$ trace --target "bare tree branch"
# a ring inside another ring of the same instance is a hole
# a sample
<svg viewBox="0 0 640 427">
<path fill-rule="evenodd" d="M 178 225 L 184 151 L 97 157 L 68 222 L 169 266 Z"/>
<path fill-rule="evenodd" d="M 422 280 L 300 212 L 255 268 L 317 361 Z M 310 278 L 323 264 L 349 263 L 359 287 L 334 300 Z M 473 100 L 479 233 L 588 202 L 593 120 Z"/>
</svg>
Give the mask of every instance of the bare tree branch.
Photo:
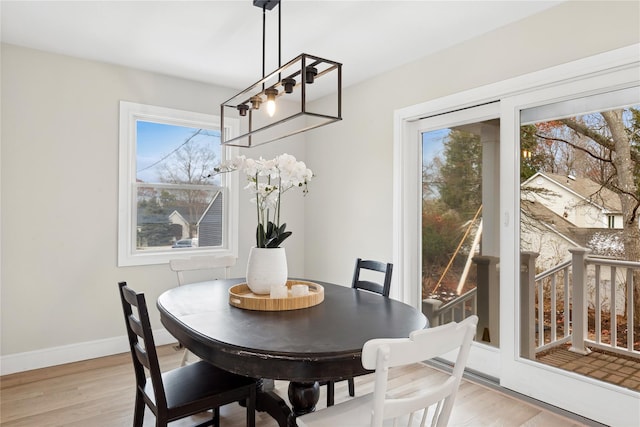
<svg viewBox="0 0 640 427">
<path fill-rule="evenodd" d="M 571 118 L 567 118 L 561 119 L 559 121 L 575 131 L 591 139 L 600 145 L 614 152 L 616 151 L 614 140 L 603 135 L 583 124 Z M 635 163 L 640 162 L 640 156 L 637 152 L 631 151 L 631 158 Z"/>
<path fill-rule="evenodd" d="M 561 142 L 570 146 L 580 151 L 584 152 L 595 159 L 603 162 L 612 163 L 613 160 L 600 157 L 583 147 L 581 147 L 569 141 L 559 138 L 551 137 L 536 133 L 535 136 L 542 139 L 553 141 Z"/>
<path fill-rule="evenodd" d="M 613 140 L 587 126 L 584 124 L 577 121 L 572 118 L 566 118 L 564 119 L 560 119 L 559 121 L 575 131 L 591 139 L 595 142 L 604 147 L 612 151 L 615 151 L 615 145 Z"/>
</svg>

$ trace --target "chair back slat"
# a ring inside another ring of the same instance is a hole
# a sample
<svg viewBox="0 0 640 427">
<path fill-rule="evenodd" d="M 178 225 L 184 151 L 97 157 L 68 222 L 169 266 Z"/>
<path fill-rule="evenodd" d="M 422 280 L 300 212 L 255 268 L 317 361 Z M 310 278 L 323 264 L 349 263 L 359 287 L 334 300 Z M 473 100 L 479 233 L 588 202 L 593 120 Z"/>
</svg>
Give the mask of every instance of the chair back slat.
<svg viewBox="0 0 640 427">
<path fill-rule="evenodd" d="M 146 381 L 146 373 L 145 368 L 149 371 L 149 375 L 151 380 L 154 392 L 156 403 L 158 407 L 166 407 L 166 397 L 162 380 L 155 344 L 149 319 L 145 296 L 141 293 L 137 293 L 127 286 L 126 282 L 119 282 L 119 286 L 122 304 L 125 317 L 125 321 L 136 378 L 138 388 L 144 388 Z"/>
<path fill-rule="evenodd" d="M 428 409 L 432 405 L 440 402 L 434 415 L 434 425 L 443 426 L 447 424 L 468 356 L 471 343 L 475 334 L 478 318 L 474 315 L 459 323 L 454 322 L 433 328 L 415 331 L 408 338 L 394 339 L 373 339 L 364 344 L 362 355 L 362 366 L 367 369 L 375 369 L 375 376 L 373 400 L 372 426 L 382 426 L 383 420 Z M 441 383 L 419 391 L 411 395 L 398 398 L 389 397 L 387 392 L 389 368 L 422 362 L 447 353 L 458 348 L 458 354 L 453 372 Z"/>
<path fill-rule="evenodd" d="M 129 325 L 134 333 L 140 338 L 144 338 L 144 334 L 142 325 L 138 319 L 133 315 L 128 316 Z"/>
<path fill-rule="evenodd" d="M 146 351 L 139 343 L 137 343 L 134 348 L 136 357 L 139 362 L 140 363 L 146 368 L 150 370 L 151 369 L 151 365 L 150 365 L 148 353 Z"/>
<path fill-rule="evenodd" d="M 212 270 L 224 268 L 224 278 L 229 278 L 231 267 L 235 265 L 237 258 L 231 255 L 226 256 L 208 255 L 204 255 L 202 256 L 194 256 L 189 258 L 179 259 L 174 259 L 170 260 L 169 264 L 172 271 L 176 272 L 178 280 L 178 284 L 181 285 L 188 283 L 184 273 L 187 272 L 199 270 Z M 210 279 L 214 279 L 213 275 Z"/>
<path fill-rule="evenodd" d="M 121 286 L 120 288 L 122 296 L 127 303 L 132 306 L 137 308 L 138 302 L 137 294 L 131 288 L 127 287 L 125 282 L 120 282 Z M 131 314 L 132 310 L 130 306 L 125 309 Z"/>
<path fill-rule="evenodd" d="M 359 280 L 354 288 L 365 290 L 372 292 L 377 293 L 384 296 L 384 285 L 380 284 L 370 281 L 363 280 Z"/>
<path fill-rule="evenodd" d="M 356 261 L 352 283 L 352 288 L 365 290 L 383 295 L 385 297 L 389 296 L 393 268 L 393 264 L 370 260 L 364 260 L 359 257 Z M 366 270 L 376 272 L 383 273 L 384 277 L 381 283 L 377 283 L 367 279 L 361 280 L 360 278 L 361 270 Z"/>
</svg>

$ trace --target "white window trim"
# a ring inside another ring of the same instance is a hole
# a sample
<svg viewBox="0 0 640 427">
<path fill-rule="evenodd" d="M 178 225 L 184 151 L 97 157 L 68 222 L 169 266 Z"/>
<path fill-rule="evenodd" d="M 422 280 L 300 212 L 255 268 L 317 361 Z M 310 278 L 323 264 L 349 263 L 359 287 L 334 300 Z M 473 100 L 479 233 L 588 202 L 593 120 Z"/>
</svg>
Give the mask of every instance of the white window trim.
<svg viewBox="0 0 640 427">
<path fill-rule="evenodd" d="M 238 249 L 238 204 L 239 180 L 236 174 L 229 174 L 225 176 L 225 218 L 226 238 L 222 248 L 202 249 L 204 248 L 184 249 L 177 251 L 136 251 L 133 219 L 136 215 L 135 193 L 132 184 L 136 178 L 136 148 L 135 141 L 137 120 L 141 120 L 199 128 L 220 129 L 220 118 L 217 116 L 143 104 L 120 101 L 119 162 L 118 247 L 118 267 L 160 264 L 168 263 L 170 259 L 185 258 L 195 255 L 216 254 L 237 256 Z M 225 132 L 232 137 L 238 134 L 238 120 L 225 121 Z M 222 159 L 238 155 L 238 149 L 234 147 L 222 147 Z"/>
</svg>

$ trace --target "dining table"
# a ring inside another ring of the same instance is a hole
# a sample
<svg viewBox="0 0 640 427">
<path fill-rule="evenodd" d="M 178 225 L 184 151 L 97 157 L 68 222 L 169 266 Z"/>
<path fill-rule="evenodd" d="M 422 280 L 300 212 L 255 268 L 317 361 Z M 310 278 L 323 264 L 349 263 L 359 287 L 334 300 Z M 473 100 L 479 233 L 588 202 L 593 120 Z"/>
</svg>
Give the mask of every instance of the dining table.
<svg viewBox="0 0 640 427">
<path fill-rule="evenodd" d="M 295 417 L 314 410 L 320 394 L 319 385 L 332 381 L 337 381 L 370 373 L 361 364 L 362 346 L 370 339 L 408 337 L 410 332 L 427 327 L 427 319 L 419 310 L 405 303 L 373 293 L 345 286 L 309 279 L 296 279 L 321 285 L 324 291 L 324 299 L 318 304 L 305 308 L 277 311 L 265 311 L 240 308 L 230 303 L 229 289 L 247 280 L 243 278 L 214 280 L 184 285 L 166 291 L 158 297 L 157 306 L 163 326 L 186 348 L 200 358 L 228 371 L 258 379 L 259 387 L 256 405 L 257 410 L 266 412 L 276 420 L 279 426 L 295 426 Z M 273 390 L 274 380 L 289 380 L 288 396 L 290 405 Z"/>
</svg>

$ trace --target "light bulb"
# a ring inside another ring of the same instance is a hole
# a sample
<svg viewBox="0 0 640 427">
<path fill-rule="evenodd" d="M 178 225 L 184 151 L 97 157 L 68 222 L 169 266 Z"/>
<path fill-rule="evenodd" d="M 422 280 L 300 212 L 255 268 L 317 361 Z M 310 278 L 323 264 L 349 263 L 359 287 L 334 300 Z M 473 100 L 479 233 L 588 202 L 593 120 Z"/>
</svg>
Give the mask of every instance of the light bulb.
<svg viewBox="0 0 640 427">
<path fill-rule="evenodd" d="M 276 107 L 275 100 L 268 100 L 266 104 L 266 106 L 267 112 L 270 117 L 273 117 L 275 113 L 276 109 Z"/>
<path fill-rule="evenodd" d="M 267 96 L 267 100 L 266 104 L 267 112 L 270 117 L 274 116 L 276 110 L 276 106 L 275 99 L 278 93 L 277 89 L 271 88 L 270 88 L 265 90 L 265 95 Z"/>
</svg>

